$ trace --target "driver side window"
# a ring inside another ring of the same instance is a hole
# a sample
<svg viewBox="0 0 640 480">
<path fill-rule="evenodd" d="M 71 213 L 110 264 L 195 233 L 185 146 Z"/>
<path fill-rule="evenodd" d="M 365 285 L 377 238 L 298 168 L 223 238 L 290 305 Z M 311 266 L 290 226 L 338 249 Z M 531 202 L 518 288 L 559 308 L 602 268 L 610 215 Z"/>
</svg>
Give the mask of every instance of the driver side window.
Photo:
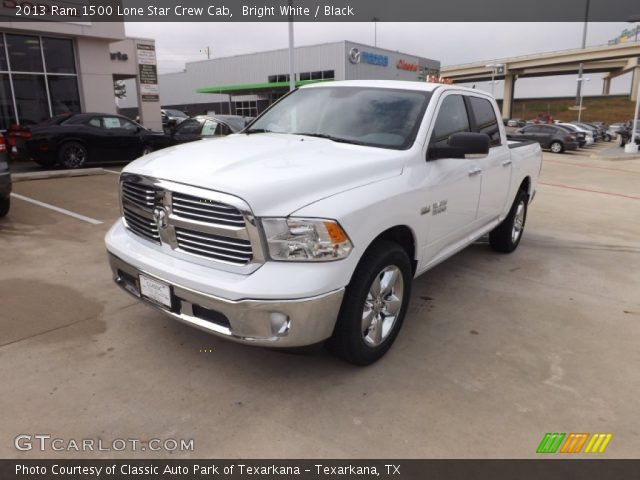
<svg viewBox="0 0 640 480">
<path fill-rule="evenodd" d="M 451 135 L 456 133 L 465 132 L 470 132 L 470 125 L 464 100 L 462 95 L 449 95 L 441 103 L 432 135 L 430 144 L 436 146 L 444 146 Z"/>
<path fill-rule="evenodd" d="M 201 132 L 202 126 L 200 122 L 194 119 L 189 119 L 191 120 L 186 120 L 179 124 L 176 128 L 176 133 L 181 134 L 198 134 Z"/>
</svg>

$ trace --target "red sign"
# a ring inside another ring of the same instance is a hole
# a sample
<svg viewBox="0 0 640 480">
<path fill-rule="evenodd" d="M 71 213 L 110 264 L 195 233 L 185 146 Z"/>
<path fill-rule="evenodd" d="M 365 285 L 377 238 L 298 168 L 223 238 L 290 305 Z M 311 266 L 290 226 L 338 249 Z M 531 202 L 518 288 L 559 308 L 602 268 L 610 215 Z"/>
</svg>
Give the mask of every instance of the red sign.
<svg viewBox="0 0 640 480">
<path fill-rule="evenodd" d="M 411 71 L 415 71 L 416 73 L 419 69 L 419 65 L 416 63 L 410 63 L 400 59 L 396 64 L 396 68 L 402 70 Z"/>
<path fill-rule="evenodd" d="M 427 78 L 427 82 L 431 83 L 452 84 L 453 84 L 453 80 L 451 79 L 441 77 L 433 75 L 428 75 Z"/>
</svg>

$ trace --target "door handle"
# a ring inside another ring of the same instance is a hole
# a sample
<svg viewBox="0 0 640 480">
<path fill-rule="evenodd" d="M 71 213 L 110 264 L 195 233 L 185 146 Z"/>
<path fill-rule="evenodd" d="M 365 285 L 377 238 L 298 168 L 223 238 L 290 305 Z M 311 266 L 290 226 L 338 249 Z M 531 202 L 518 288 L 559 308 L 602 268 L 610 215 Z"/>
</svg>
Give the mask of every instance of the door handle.
<svg viewBox="0 0 640 480">
<path fill-rule="evenodd" d="M 502 162 L 502 166 L 505 167 L 506 167 L 512 164 L 512 160 L 510 159 L 508 160 L 506 160 Z"/>
<path fill-rule="evenodd" d="M 468 174 L 470 178 L 471 177 L 475 176 L 481 173 L 482 171 L 482 169 L 478 168 L 474 168 L 476 169 L 469 170 Z"/>
</svg>

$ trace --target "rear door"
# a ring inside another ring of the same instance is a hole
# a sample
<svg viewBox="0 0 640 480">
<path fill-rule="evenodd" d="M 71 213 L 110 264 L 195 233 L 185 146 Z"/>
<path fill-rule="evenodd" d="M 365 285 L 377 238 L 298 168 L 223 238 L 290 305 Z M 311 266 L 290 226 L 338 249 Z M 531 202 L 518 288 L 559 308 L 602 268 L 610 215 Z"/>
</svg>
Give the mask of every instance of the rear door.
<svg viewBox="0 0 640 480">
<path fill-rule="evenodd" d="M 510 152 L 507 143 L 502 139 L 498 121 L 498 115 L 492 102 L 488 98 L 469 96 L 467 100 L 470 107 L 473 130 L 479 133 L 486 133 L 490 138 L 490 149 L 488 155 L 478 159 L 479 166 L 482 170 L 481 175 L 481 190 L 478 211 L 478 220 L 483 223 L 488 223 L 498 218 L 503 211 L 510 188 L 512 165 Z"/>
<path fill-rule="evenodd" d="M 425 186 L 425 205 L 422 218 L 427 229 L 426 244 L 423 250 L 425 260 L 429 261 L 445 254 L 463 240 L 474 228 L 481 187 L 481 170 L 476 159 L 444 158 L 430 161 L 427 156 L 428 167 L 427 182 Z M 436 118 L 429 142 L 429 148 L 446 145 L 448 138 L 455 133 L 472 131 L 466 104 L 463 95 L 453 92 L 446 92 L 441 99 L 437 109 Z"/>
</svg>

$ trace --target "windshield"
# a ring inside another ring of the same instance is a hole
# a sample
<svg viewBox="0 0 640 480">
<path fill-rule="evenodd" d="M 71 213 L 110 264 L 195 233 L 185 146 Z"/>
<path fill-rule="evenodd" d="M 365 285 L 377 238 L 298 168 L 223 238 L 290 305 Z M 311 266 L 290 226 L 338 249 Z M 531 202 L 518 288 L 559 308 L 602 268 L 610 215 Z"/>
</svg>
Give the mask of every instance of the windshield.
<svg viewBox="0 0 640 480">
<path fill-rule="evenodd" d="M 176 110 L 166 110 L 166 113 L 170 116 L 172 117 L 187 118 L 187 115 L 184 113 L 180 111 Z"/>
<path fill-rule="evenodd" d="M 256 133 L 269 132 L 316 136 L 339 142 L 394 149 L 408 149 L 415 139 L 423 113 L 431 96 L 430 92 L 380 88 L 348 87 L 317 87 L 298 90 L 284 98 L 256 120 L 244 133 Z"/>
</svg>

